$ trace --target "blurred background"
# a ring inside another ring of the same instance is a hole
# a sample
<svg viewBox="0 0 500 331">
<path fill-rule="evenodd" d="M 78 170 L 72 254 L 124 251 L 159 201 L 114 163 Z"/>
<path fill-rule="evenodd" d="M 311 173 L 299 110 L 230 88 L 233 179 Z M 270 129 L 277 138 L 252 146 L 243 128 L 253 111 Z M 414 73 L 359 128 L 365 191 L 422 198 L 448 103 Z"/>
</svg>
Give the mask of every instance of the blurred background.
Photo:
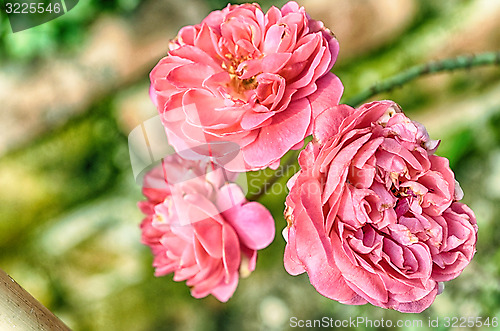
<svg viewBox="0 0 500 331">
<path fill-rule="evenodd" d="M 422 320 L 424 326 L 437 317 L 500 317 L 500 226 L 496 225 L 500 212 L 500 66 L 490 66 L 428 76 L 372 99 L 392 98 L 414 119 L 426 125 L 433 139 L 443 139 L 437 154 L 448 157 L 465 193 L 464 202 L 470 205 L 477 215 L 479 232 L 476 257 L 460 277 L 446 284 L 446 289 L 429 309 L 420 314 L 403 314 L 371 306 L 346 306 L 322 297 L 309 284 L 307 276 L 291 277 L 283 268 L 282 257 L 285 243 L 280 233 L 286 223 L 283 218 L 284 182 L 291 172 L 275 185 L 275 194 L 267 194 L 260 199 L 274 214 L 277 230 L 275 241 L 260 253 L 256 272 L 242 281 L 229 303 L 222 304 L 212 297 L 199 300 L 191 298 L 186 284 L 173 282 L 171 276 L 154 278 L 150 250 L 141 244 L 139 226 L 142 216 L 135 204 L 143 198 L 131 172 L 126 138 L 133 128 L 157 113 L 148 96 L 149 71 L 167 51 L 168 43 L 182 26 L 197 23 L 211 11 L 226 6 L 224 0 L 82 0 L 75 8 L 63 16 L 40 26 L 13 34 L 4 14 L 0 23 L 0 266 L 74 330 L 288 330 L 291 316 L 301 319 L 329 318 L 338 319 L 354 318 Z M 500 0 L 305 0 L 300 2 L 314 19 L 323 20 L 340 41 L 341 52 L 333 71 L 343 80 L 345 90 L 344 101 L 373 84 L 416 64 L 462 54 L 472 54 L 500 49 Z M 286 1 L 259 1 L 265 11 L 270 5 L 282 6 Z M 261 181 L 270 176 L 271 171 L 252 174 Z M 410 327 L 401 330 L 423 330 Z"/>
</svg>

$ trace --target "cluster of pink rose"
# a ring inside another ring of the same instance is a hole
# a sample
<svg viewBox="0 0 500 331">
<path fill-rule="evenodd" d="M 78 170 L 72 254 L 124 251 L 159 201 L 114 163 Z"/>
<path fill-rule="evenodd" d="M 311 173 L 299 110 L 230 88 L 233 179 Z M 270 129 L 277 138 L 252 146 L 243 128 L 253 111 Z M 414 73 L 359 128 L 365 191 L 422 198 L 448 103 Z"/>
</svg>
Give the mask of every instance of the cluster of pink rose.
<svg viewBox="0 0 500 331">
<path fill-rule="evenodd" d="M 163 158 L 162 166 L 154 169 L 145 176 L 143 192 L 147 200 L 139 204 L 146 217 L 142 223 L 142 241 L 152 249 L 157 277 L 173 272 L 175 281 L 186 281 L 194 297 L 199 298 L 212 294 L 221 301 L 227 301 L 235 291 L 240 277 L 249 275 L 255 268 L 257 251 L 271 244 L 275 236 L 274 222 L 270 212 L 258 202 L 248 202 L 239 186 L 234 183 L 237 173 L 278 167 L 281 159 L 289 150 L 302 148 L 306 137 L 312 135 L 313 139 L 299 155 L 300 171 L 290 180 L 285 215 L 288 225 L 283 232 L 286 242 L 284 261 L 286 270 L 293 275 L 307 272 L 312 285 L 324 296 L 348 304 L 371 304 L 404 312 L 419 312 L 427 308 L 442 289 L 443 282 L 456 278 L 474 256 L 477 234 L 475 213 L 459 201 L 463 194 L 445 158 L 433 155 L 439 142 L 430 139 L 424 127 L 406 117 L 393 101 L 375 101 L 355 109 L 339 103 L 343 90 L 342 82 L 331 71 L 340 49 L 334 35 L 320 22 L 310 18 L 302 7 L 292 1 L 280 9 L 273 7 L 265 14 L 257 4 L 231 5 L 220 11 L 213 12 L 198 25 L 184 27 L 170 44 L 170 50 L 151 72 L 151 97 L 158 110 L 168 138 L 178 154 Z"/>
</svg>

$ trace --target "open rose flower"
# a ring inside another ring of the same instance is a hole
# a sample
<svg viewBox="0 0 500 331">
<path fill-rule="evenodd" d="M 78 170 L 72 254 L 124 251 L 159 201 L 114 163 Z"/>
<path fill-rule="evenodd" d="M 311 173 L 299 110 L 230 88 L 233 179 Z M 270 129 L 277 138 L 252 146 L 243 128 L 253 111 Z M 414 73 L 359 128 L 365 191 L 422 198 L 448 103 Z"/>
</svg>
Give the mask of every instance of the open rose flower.
<svg viewBox="0 0 500 331">
<path fill-rule="evenodd" d="M 265 15 L 258 4 L 229 5 L 223 10 L 213 12 L 198 25 L 184 27 L 170 44 L 168 55 L 159 62 L 150 74 L 151 82 L 150 96 L 160 112 L 170 142 L 178 152 L 189 150 L 198 145 L 220 141 L 234 142 L 239 146 L 245 162 L 241 164 L 228 163 L 225 168 L 235 171 L 246 171 L 278 166 L 280 158 L 292 148 L 299 148 L 311 131 L 313 119 L 329 105 L 337 104 L 344 89 L 339 79 L 330 72 L 338 53 L 338 42 L 331 33 L 321 22 L 310 19 L 303 8 L 294 2 L 289 2 L 281 10 L 272 6 Z"/>
<path fill-rule="evenodd" d="M 239 276 L 247 276 L 255 269 L 257 251 L 269 245 L 274 237 L 274 221 L 269 211 L 258 202 L 247 202 L 239 186 L 228 182 L 230 176 L 220 168 L 211 171 L 211 163 L 186 161 L 176 155 L 165 158 L 162 167 L 155 168 L 146 175 L 144 181 L 143 194 L 147 197 L 147 201 L 140 202 L 139 206 L 146 216 L 141 225 L 142 233 L 142 242 L 150 247 L 154 257 L 155 276 L 161 276 L 173 272 L 175 281 L 186 281 L 194 297 L 200 298 L 211 294 L 224 303 L 231 297 L 237 287 Z"/>
<path fill-rule="evenodd" d="M 371 304 L 404 312 L 421 312 L 431 304 L 440 290 L 441 283 L 457 277 L 474 256 L 477 231 L 476 219 L 471 209 L 458 201 L 463 195 L 446 158 L 432 155 L 439 142 L 430 140 L 424 127 L 408 119 L 392 101 L 382 101 L 364 105 L 358 109 L 343 105 L 323 112 L 316 120 L 313 134 L 315 138 L 299 156 L 301 171 L 289 182 L 290 192 L 286 200 L 288 228 L 283 232 L 287 241 L 284 260 L 286 270 L 293 275 L 307 272 L 313 286 L 324 296 L 348 304 Z"/>
</svg>

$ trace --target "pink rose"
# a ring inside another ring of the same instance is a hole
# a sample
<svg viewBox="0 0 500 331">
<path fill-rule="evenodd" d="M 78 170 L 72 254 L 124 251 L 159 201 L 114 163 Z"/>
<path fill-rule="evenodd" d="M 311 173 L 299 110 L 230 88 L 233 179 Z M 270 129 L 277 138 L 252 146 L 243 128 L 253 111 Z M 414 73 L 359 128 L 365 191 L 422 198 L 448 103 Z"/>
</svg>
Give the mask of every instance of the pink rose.
<svg viewBox="0 0 500 331">
<path fill-rule="evenodd" d="M 313 286 L 324 296 L 348 304 L 371 304 L 404 312 L 421 312 L 431 304 L 439 290 L 440 283 L 457 277 L 474 256 L 477 228 L 474 212 L 460 202 L 462 193 L 446 158 L 432 155 L 439 142 L 430 140 L 424 127 L 406 117 L 392 100 L 366 104 L 358 109 L 343 105 L 324 111 L 316 120 L 313 134 L 315 138 L 299 156 L 301 171 L 289 182 L 290 192 L 286 200 L 288 228 L 283 232 L 287 241 L 284 260 L 286 270 L 293 275 L 307 272 Z"/>
<path fill-rule="evenodd" d="M 211 294 L 224 303 L 232 296 L 237 286 L 239 276 L 248 276 L 255 268 L 257 255 L 257 251 L 269 245 L 274 237 L 274 221 L 269 211 L 258 202 L 247 202 L 240 188 L 235 183 L 229 183 L 226 173 L 220 168 L 207 172 L 211 167 L 211 163 L 186 161 L 175 155 L 164 158 L 163 167 L 156 167 L 145 176 L 143 192 L 148 200 L 138 204 L 146 216 L 141 225 L 142 233 L 142 242 L 150 247 L 154 257 L 155 276 L 161 276 L 174 272 L 174 281 L 185 281 L 191 289 L 191 294 L 196 298 L 201 298 Z"/>
<path fill-rule="evenodd" d="M 231 5 L 220 11 L 213 12 L 198 25 L 184 27 L 170 44 L 168 55 L 160 61 L 152 71 L 150 95 L 160 114 L 170 142 L 179 154 L 182 150 L 191 150 L 198 145 L 220 141 L 229 141 L 238 144 L 244 159 L 243 164 L 227 163 L 226 168 L 235 171 L 257 170 L 268 167 L 276 168 L 281 157 L 292 148 L 301 148 L 304 138 L 311 133 L 313 119 L 330 105 L 338 103 L 343 90 L 340 80 L 330 72 L 338 53 L 338 42 L 331 33 L 321 22 L 310 19 L 303 8 L 293 1 L 286 4 L 281 10 L 273 6 L 265 15 L 258 4 Z"/>
</svg>

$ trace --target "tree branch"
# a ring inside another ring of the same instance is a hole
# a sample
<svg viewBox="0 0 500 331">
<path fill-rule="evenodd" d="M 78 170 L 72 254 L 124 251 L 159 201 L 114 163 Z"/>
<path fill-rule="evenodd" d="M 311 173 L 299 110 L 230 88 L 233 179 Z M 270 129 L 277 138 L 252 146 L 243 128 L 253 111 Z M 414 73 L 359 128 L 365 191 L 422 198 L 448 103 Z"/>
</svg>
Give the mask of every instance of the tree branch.
<svg viewBox="0 0 500 331">
<path fill-rule="evenodd" d="M 17 329 L 22 330 L 42 330 L 65 331 L 70 331 L 70 329 L 45 307 L 34 298 L 11 278 L 4 271 L 0 269 L 0 330 L 7 330 Z"/>
<path fill-rule="evenodd" d="M 495 65 L 500 65 L 500 51 L 496 52 L 488 52 L 475 55 L 463 55 L 451 58 L 435 61 L 412 67 L 381 82 L 375 84 L 347 100 L 345 103 L 356 108 L 364 101 L 378 94 L 390 91 L 396 87 L 400 87 L 405 84 L 413 80 L 422 76 L 445 71 L 451 71 L 459 69 L 467 69 L 478 66 Z"/>
</svg>

